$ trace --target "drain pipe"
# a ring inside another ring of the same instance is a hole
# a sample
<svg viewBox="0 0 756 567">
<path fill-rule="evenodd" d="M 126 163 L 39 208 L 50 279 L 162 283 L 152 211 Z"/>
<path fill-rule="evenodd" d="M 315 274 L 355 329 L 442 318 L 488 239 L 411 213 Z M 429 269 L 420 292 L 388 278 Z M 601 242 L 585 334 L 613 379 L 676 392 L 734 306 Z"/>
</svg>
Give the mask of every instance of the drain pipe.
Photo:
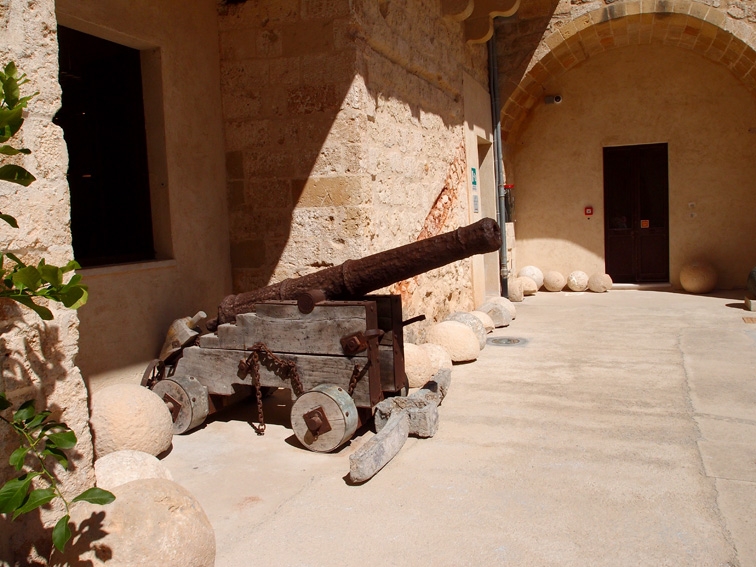
<svg viewBox="0 0 756 567">
<path fill-rule="evenodd" d="M 500 106 L 498 84 L 498 71 L 496 53 L 496 35 L 495 31 L 488 43 L 489 75 L 489 85 L 493 125 L 494 125 L 493 142 L 495 157 L 495 173 L 497 192 L 497 221 L 500 227 L 502 244 L 500 251 L 500 274 L 501 296 L 508 298 L 509 294 L 508 284 L 509 272 L 507 262 L 506 223 L 506 189 L 504 183 L 503 161 L 501 143 L 501 133 Z"/>
</svg>

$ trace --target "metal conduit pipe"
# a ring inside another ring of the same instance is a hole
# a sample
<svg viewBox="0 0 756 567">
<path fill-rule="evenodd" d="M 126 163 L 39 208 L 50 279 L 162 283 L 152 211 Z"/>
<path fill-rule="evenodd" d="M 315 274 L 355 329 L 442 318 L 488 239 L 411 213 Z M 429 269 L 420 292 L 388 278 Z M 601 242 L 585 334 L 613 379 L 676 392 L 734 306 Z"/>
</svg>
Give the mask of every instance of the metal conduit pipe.
<svg viewBox="0 0 756 567">
<path fill-rule="evenodd" d="M 500 106 L 498 83 L 498 70 L 496 52 L 496 35 L 495 31 L 488 43 L 489 85 L 494 133 L 493 143 L 495 156 L 495 174 L 497 190 L 497 220 L 501 231 L 500 266 L 500 274 L 501 296 L 509 298 L 508 284 L 509 272 L 507 262 L 506 223 L 506 191 L 504 183 L 503 164 L 501 137 Z"/>
</svg>

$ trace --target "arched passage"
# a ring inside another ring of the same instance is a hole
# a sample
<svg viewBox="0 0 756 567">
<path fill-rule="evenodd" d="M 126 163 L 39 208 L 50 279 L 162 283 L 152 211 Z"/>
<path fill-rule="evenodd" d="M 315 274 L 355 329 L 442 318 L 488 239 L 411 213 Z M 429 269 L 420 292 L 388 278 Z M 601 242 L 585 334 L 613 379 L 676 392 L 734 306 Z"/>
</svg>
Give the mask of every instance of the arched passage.
<svg viewBox="0 0 756 567">
<path fill-rule="evenodd" d="M 756 56 L 748 41 L 750 29 L 699 3 L 688 1 L 686 13 L 660 11 L 632 14 L 639 3 L 612 4 L 609 8 L 590 12 L 564 25 L 544 41 L 516 86 L 510 85 L 510 95 L 502 113 L 508 183 L 514 183 L 518 267 L 533 263 L 543 269 L 597 271 L 604 269 L 606 257 L 603 152 L 606 147 L 663 144 L 668 145 L 668 178 L 669 280 L 677 285 L 680 267 L 697 258 L 714 263 L 723 288 L 742 287 L 747 274 L 756 261 L 751 240 L 756 231 L 756 221 L 750 213 L 756 205 L 753 181 L 756 177 L 756 85 L 754 67 Z M 563 94 L 563 104 L 545 105 L 544 95 Z M 592 206 L 596 212 L 590 219 L 584 215 L 585 206 Z M 596 20 L 585 28 L 579 24 Z"/>
<path fill-rule="evenodd" d="M 542 41 L 521 80 L 516 84 L 511 81 L 502 86 L 502 100 L 506 100 L 502 110 L 502 136 L 505 141 L 527 115 L 529 110 L 546 95 L 546 86 L 551 78 L 557 77 L 592 57 L 607 51 L 631 45 L 659 44 L 693 51 L 728 68 L 749 90 L 756 91 L 756 54 L 753 43 L 753 28 L 744 22 L 728 19 L 724 12 L 696 1 L 687 0 L 665 1 L 642 0 L 616 3 L 584 14 L 565 24 Z"/>
</svg>

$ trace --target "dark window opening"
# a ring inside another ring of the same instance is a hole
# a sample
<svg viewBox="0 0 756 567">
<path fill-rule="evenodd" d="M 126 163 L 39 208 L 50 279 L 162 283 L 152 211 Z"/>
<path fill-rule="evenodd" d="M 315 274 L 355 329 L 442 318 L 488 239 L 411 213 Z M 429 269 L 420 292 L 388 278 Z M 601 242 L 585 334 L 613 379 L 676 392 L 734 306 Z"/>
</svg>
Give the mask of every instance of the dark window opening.
<svg viewBox="0 0 756 567">
<path fill-rule="evenodd" d="M 69 155 L 68 179 L 71 202 L 71 226 L 74 256 L 83 267 L 151 260 L 155 259 L 152 224 L 140 57 L 140 51 L 70 29 L 59 25 L 58 29 L 62 106 L 53 121 L 63 129 Z"/>
</svg>

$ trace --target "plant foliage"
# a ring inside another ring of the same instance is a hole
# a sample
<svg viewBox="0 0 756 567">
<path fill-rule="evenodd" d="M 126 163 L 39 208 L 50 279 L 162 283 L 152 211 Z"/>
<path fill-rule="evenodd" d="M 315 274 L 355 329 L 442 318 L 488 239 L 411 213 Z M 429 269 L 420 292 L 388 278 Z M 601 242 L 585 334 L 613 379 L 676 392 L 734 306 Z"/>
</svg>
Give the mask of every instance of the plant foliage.
<svg viewBox="0 0 756 567">
<path fill-rule="evenodd" d="M 12 419 L 6 419 L 0 415 L 0 419 L 9 425 L 20 439 L 20 446 L 10 454 L 9 463 L 16 471 L 21 472 L 28 457 L 31 456 L 34 463 L 23 473 L 5 483 L 0 489 L 0 513 L 12 515 L 13 521 L 22 514 L 27 513 L 47 504 L 56 498 L 60 498 L 64 504 L 66 513 L 57 522 L 52 533 L 53 545 L 62 552 L 71 537 L 69 507 L 73 502 L 84 501 L 96 504 L 108 504 L 116 498 L 108 491 L 95 487 L 84 491 L 69 502 L 62 493 L 56 478 L 50 471 L 46 462 L 57 461 L 64 469 L 68 469 L 69 461 L 65 451 L 74 448 L 77 442 L 76 434 L 64 423 L 52 420 L 50 411 L 35 412 L 34 402 L 30 400 L 21 405 L 13 414 Z M 0 412 L 12 407 L 4 394 L 0 393 Z M 34 488 L 32 482 L 37 477 L 44 479 L 50 486 L 43 488 Z"/>
<path fill-rule="evenodd" d="M 67 513 L 58 520 L 52 532 L 53 545 L 62 552 L 71 537 L 69 505 L 83 500 L 95 504 L 106 504 L 116 499 L 112 493 L 95 487 L 84 491 L 69 502 L 63 494 L 47 463 L 55 461 L 66 470 L 70 463 L 66 451 L 74 448 L 77 442 L 76 434 L 64 423 L 52 420 L 50 411 L 37 412 L 32 399 L 20 405 L 9 420 L 0 414 L 0 420 L 8 424 L 20 439 L 20 445 L 10 454 L 9 463 L 20 474 L 4 483 L 0 488 L 0 514 L 10 514 L 14 521 L 18 516 L 37 509 L 60 497 Z M 74 273 L 66 283 L 66 275 L 81 267 L 73 260 L 62 267 L 47 264 L 43 258 L 36 266 L 26 264 L 11 252 L 0 252 L 0 297 L 7 297 L 32 309 L 44 320 L 54 319 L 49 309 L 34 302 L 33 298 L 43 298 L 59 302 L 70 308 L 77 308 L 87 302 L 87 287 L 81 283 L 81 276 Z M 28 82 L 25 75 L 19 73 L 12 61 L 0 73 L 0 155 L 30 154 L 30 150 L 5 144 L 18 132 L 24 121 L 23 110 L 34 95 L 20 97 L 20 86 Z M 35 180 L 34 176 L 22 167 L 14 164 L 5 164 L 0 167 L 0 180 L 26 186 Z M 12 406 L 4 393 L 0 393 L 0 413 Z M 9 215 L 0 213 L 0 218 L 14 228 L 18 227 L 16 219 Z M 39 478 L 46 487 L 35 488 L 34 480 Z M 6 258 L 11 262 L 6 268 Z"/>
</svg>

